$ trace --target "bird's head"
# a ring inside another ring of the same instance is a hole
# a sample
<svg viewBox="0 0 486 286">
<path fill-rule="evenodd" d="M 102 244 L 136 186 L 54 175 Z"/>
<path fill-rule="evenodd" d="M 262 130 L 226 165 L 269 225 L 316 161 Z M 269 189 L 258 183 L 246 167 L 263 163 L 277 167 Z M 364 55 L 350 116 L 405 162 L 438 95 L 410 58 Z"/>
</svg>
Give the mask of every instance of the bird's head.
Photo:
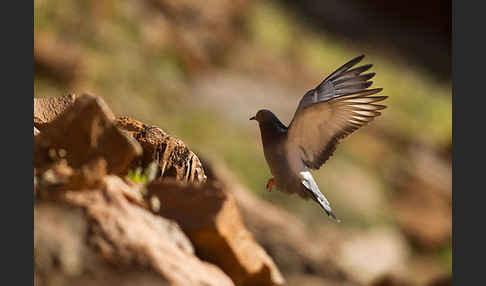
<svg viewBox="0 0 486 286">
<path fill-rule="evenodd" d="M 259 126 L 262 132 L 262 136 L 265 132 L 265 134 L 272 134 L 286 132 L 288 128 L 284 125 L 281 122 L 271 111 L 263 109 L 264 110 L 259 110 L 256 115 L 250 118 L 250 120 L 256 120 L 259 124 Z"/>
<path fill-rule="evenodd" d="M 262 109 L 263 110 L 259 110 L 256 115 L 250 118 L 250 120 L 255 120 L 259 123 L 261 124 L 264 123 L 271 123 L 277 121 L 275 120 L 279 120 L 276 117 L 270 110 Z"/>
</svg>

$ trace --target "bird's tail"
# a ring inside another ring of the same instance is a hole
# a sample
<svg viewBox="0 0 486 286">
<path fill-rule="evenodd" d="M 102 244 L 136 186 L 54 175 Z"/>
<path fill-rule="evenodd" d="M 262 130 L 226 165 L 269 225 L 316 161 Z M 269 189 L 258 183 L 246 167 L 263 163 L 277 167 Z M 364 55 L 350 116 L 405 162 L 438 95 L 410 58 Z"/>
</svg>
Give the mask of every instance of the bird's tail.
<svg viewBox="0 0 486 286">
<path fill-rule="evenodd" d="M 339 223 L 340 221 L 333 212 L 331 208 L 330 204 L 325 197 L 320 191 L 317 185 L 317 184 L 310 173 L 311 172 L 305 171 L 307 172 L 301 172 L 301 175 L 305 178 L 301 181 L 306 190 L 310 192 L 312 196 L 313 199 L 323 208 L 327 215 L 331 217 Z"/>
<path fill-rule="evenodd" d="M 329 204 L 324 203 L 322 199 L 322 197 L 325 201 L 325 199 L 324 195 L 321 194 L 319 190 L 319 194 L 323 197 L 318 196 L 320 195 L 315 195 L 314 192 L 312 192 L 314 200 L 322 207 L 327 214 L 327 215 L 331 217 L 339 223 L 340 221 L 333 212 Z"/>
</svg>

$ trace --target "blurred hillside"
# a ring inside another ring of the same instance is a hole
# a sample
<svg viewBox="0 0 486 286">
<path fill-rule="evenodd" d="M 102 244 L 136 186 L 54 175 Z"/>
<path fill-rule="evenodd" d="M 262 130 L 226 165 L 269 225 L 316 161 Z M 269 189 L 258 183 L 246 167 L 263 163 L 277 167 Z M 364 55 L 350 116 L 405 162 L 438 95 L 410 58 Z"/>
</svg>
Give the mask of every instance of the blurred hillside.
<svg viewBox="0 0 486 286">
<path fill-rule="evenodd" d="M 183 0 L 105 1 L 80 1 L 36 0 L 34 4 L 35 60 L 34 97 L 42 97 L 87 92 L 102 96 L 116 114 L 129 116 L 160 127 L 183 140 L 196 152 L 225 163 L 238 180 L 260 197 L 286 208 L 296 214 L 310 226 L 335 226 L 316 205 L 278 192 L 267 193 L 264 188 L 270 174 L 264 158 L 257 126 L 247 120 L 260 108 L 271 108 L 284 123 L 289 123 L 300 97 L 336 68 L 357 55 L 366 54 L 363 63 L 374 63 L 372 71 L 377 73 L 373 87 L 384 87 L 383 94 L 389 96 L 383 115 L 345 140 L 322 169 L 314 173 L 317 181 L 343 222 L 337 226 L 371 230 L 387 226 L 397 237 L 403 237 L 411 251 L 407 259 L 407 268 L 419 285 L 438 275 L 452 273 L 451 224 L 452 213 L 451 204 L 452 101 L 451 82 L 412 55 L 393 49 L 386 51 L 386 42 L 395 47 L 395 39 L 383 33 L 380 42 L 366 41 L 332 29 L 322 29 L 325 21 L 316 24 L 286 1 L 214 0 L 200 2 Z M 442 39 L 420 36 L 426 50 L 441 46 Z M 450 62 L 448 53 L 436 52 L 444 62 Z M 417 36 L 423 24 L 416 22 Z M 414 33 L 406 29 L 396 33 Z"/>
</svg>

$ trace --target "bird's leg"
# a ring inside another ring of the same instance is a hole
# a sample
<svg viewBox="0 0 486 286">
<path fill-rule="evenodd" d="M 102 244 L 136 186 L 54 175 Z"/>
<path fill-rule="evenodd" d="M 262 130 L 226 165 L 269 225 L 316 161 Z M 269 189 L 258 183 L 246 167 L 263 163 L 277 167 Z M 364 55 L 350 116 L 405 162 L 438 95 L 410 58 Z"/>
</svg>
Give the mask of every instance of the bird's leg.
<svg viewBox="0 0 486 286">
<path fill-rule="evenodd" d="M 272 188 L 275 184 L 274 178 L 270 178 L 267 183 L 266 188 L 270 193 L 272 189 Z"/>
</svg>

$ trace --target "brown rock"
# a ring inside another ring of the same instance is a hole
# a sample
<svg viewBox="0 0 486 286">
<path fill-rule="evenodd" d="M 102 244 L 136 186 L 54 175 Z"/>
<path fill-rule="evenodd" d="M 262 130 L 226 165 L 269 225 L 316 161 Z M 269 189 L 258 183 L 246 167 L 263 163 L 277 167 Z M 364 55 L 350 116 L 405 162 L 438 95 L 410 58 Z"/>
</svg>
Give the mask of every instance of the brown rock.
<svg viewBox="0 0 486 286">
<path fill-rule="evenodd" d="M 397 187 L 398 191 L 392 202 L 398 223 L 403 228 L 405 233 L 412 241 L 425 250 L 433 250 L 444 246 L 452 238 L 452 169 L 449 163 L 439 157 L 431 150 L 418 148 L 410 149 L 411 165 L 403 169 L 401 183 Z"/>
<path fill-rule="evenodd" d="M 372 229 L 365 231 L 354 231 L 349 233 L 343 240 L 337 249 L 338 253 L 334 259 L 337 265 L 344 271 L 351 280 L 363 285 L 369 285 L 378 279 L 388 274 L 402 274 L 409 256 L 409 250 L 404 237 L 398 232 L 390 228 L 381 227 Z"/>
<path fill-rule="evenodd" d="M 36 32 L 34 38 L 34 62 L 36 71 L 36 75 L 42 74 L 64 84 L 72 84 L 79 76 L 83 69 L 82 67 L 81 52 L 77 46 L 68 43 L 53 34 L 41 32 Z"/>
<path fill-rule="evenodd" d="M 312 285 L 368 285 L 384 275 L 392 273 L 402 277 L 409 252 L 405 238 L 398 232 L 391 229 L 382 228 L 367 230 L 357 229 L 335 224 L 331 224 L 312 229 L 303 224 L 299 218 L 282 208 L 258 198 L 239 183 L 223 165 L 203 161 L 209 181 L 218 180 L 227 186 L 234 194 L 249 230 L 254 233 L 257 240 L 268 252 L 273 258 L 281 271 L 285 274 L 289 284 L 298 285 L 308 283 Z"/>
<path fill-rule="evenodd" d="M 447 275 L 433 279 L 429 282 L 428 286 L 451 286 L 452 284 L 452 276 L 450 275 Z"/>
<path fill-rule="evenodd" d="M 376 280 L 372 285 L 373 286 L 410 286 L 414 284 L 412 284 L 408 282 L 403 281 L 398 278 L 388 275 L 386 275 Z"/>
<path fill-rule="evenodd" d="M 34 125 L 34 136 L 38 135 L 40 132 Z"/>
<path fill-rule="evenodd" d="M 38 285 L 52 285 L 56 282 L 60 285 L 136 285 L 140 282 L 144 285 L 234 285 L 230 279 L 218 268 L 195 257 L 191 243 L 175 223 L 154 215 L 146 210 L 132 203 L 124 195 L 130 187 L 119 178 L 114 176 L 106 176 L 105 187 L 100 189 L 73 191 L 64 191 L 54 200 L 45 199 L 35 203 L 35 242 L 34 246 L 35 276 Z M 66 202 L 70 207 L 59 202 Z"/>
<path fill-rule="evenodd" d="M 191 240 L 199 256 L 204 259 L 217 265 L 229 275 L 236 285 L 279 285 L 284 282 L 282 276 L 270 257 L 266 253 L 254 240 L 252 235 L 244 226 L 233 196 L 230 192 L 217 182 L 210 182 L 199 185 L 184 185 L 174 180 L 167 180 L 154 182 L 148 186 L 149 196 L 154 195 L 160 200 L 160 208 L 159 212 L 162 216 L 176 220 Z"/>
<path fill-rule="evenodd" d="M 77 168 L 91 161 L 99 158 L 103 158 L 107 164 L 106 168 L 108 173 L 122 174 L 126 172 L 129 165 L 135 158 L 141 155 L 142 151 L 141 147 L 134 139 L 120 131 L 112 122 L 114 118 L 113 114 L 101 98 L 85 94 L 78 97 L 74 103 L 54 121 L 44 127 L 41 134 L 35 137 L 34 160 L 34 166 L 38 167 L 50 162 L 53 160 L 50 155 L 51 151 L 55 150 L 59 151 L 63 150 L 64 156 L 70 167 Z"/>
<path fill-rule="evenodd" d="M 154 36 L 158 38 L 166 37 L 173 47 L 174 45 L 180 53 L 183 64 L 187 69 L 190 75 L 200 73 L 206 70 L 215 64 L 221 63 L 230 50 L 233 45 L 237 45 L 238 41 L 238 36 L 245 13 L 249 11 L 248 7 L 250 1 L 239 0 L 235 1 L 228 0 L 206 1 L 202 2 L 182 0 L 177 1 L 171 0 L 151 0 L 147 2 L 152 4 L 154 8 L 158 9 L 165 18 L 170 19 L 162 25 L 157 25 L 159 33 Z M 159 31 L 165 30 L 165 35 Z"/>
<path fill-rule="evenodd" d="M 127 116 L 119 116 L 115 118 L 115 123 L 117 127 L 123 130 L 130 132 L 138 133 L 141 132 L 148 127 L 148 126 L 141 122 L 131 118 Z"/>
<path fill-rule="evenodd" d="M 343 283 L 345 278 L 342 270 L 337 267 L 332 259 L 337 254 L 335 250 L 338 246 L 340 237 L 336 229 L 331 226 L 326 227 L 324 234 L 313 234 L 300 219 L 286 210 L 264 200 L 260 199 L 238 182 L 222 164 L 204 161 L 206 172 L 210 181 L 216 179 L 222 181 L 233 193 L 249 230 L 254 234 L 256 239 L 266 250 L 275 261 L 280 270 L 286 275 L 306 273 L 311 273 Z M 318 240 L 314 239 L 319 236 Z"/>
<path fill-rule="evenodd" d="M 245 220 L 245 222 L 251 232 L 254 233 L 257 240 L 269 253 L 275 260 L 279 268 L 284 273 L 288 275 L 294 273 L 304 273 L 309 272 L 321 275 L 330 278 L 341 279 L 342 275 L 339 270 L 329 259 L 334 254 L 333 250 L 336 244 L 335 240 L 335 231 L 331 228 L 317 240 L 312 238 L 315 237 L 300 219 L 287 211 L 272 204 L 256 197 L 242 186 L 236 184 L 232 184 L 231 189 L 234 193 Z"/>
<path fill-rule="evenodd" d="M 65 159 L 61 159 L 50 165 L 50 168 L 44 171 L 40 176 L 36 176 L 36 169 L 34 169 L 34 181 L 35 183 L 34 194 L 41 199 L 46 198 L 52 198 L 62 193 L 54 192 L 58 190 L 78 190 L 90 188 L 101 188 L 105 186 L 104 178 L 106 174 L 106 161 L 101 158 L 93 160 L 77 169 L 74 169 L 70 167 Z M 140 198 L 137 203 L 142 204 L 143 200 Z"/>
<path fill-rule="evenodd" d="M 179 138 L 169 135 L 159 128 L 154 126 L 148 126 L 136 120 L 126 117 L 118 117 L 115 121 L 119 128 L 127 132 L 140 143 L 143 149 L 142 165 L 146 166 L 153 161 L 157 162 L 161 170 L 161 177 L 167 176 L 175 178 L 180 181 L 192 183 L 202 183 L 206 181 L 206 178 L 203 167 L 198 157 L 191 151 L 187 147 Z"/>
<path fill-rule="evenodd" d="M 333 280 L 324 278 L 316 275 L 302 274 L 293 274 L 295 275 L 290 275 L 287 281 L 286 285 L 291 286 L 357 286 L 359 285 L 352 282 L 338 281 Z"/>
<path fill-rule="evenodd" d="M 41 286 L 46 285 L 119 285 L 126 286 L 141 283 L 145 285 L 168 285 L 168 280 L 150 269 L 145 269 L 120 264 L 111 264 L 104 260 L 97 254 L 96 249 L 87 243 L 87 239 L 89 232 L 89 222 L 81 209 L 72 207 L 62 204 L 55 204 L 47 202 L 36 202 L 34 209 L 34 272 L 35 285 Z"/>
<path fill-rule="evenodd" d="M 52 97 L 42 98 L 34 98 L 34 127 L 41 129 L 59 117 L 61 113 L 74 103 L 76 97 L 73 93 L 65 96 Z"/>
<path fill-rule="evenodd" d="M 439 260 L 435 257 L 422 255 L 415 255 L 409 260 L 407 267 L 407 276 L 412 278 L 415 285 L 428 285 L 434 281 L 438 278 L 443 278 L 451 275 L 448 270 L 444 265 L 443 262 Z"/>
</svg>

